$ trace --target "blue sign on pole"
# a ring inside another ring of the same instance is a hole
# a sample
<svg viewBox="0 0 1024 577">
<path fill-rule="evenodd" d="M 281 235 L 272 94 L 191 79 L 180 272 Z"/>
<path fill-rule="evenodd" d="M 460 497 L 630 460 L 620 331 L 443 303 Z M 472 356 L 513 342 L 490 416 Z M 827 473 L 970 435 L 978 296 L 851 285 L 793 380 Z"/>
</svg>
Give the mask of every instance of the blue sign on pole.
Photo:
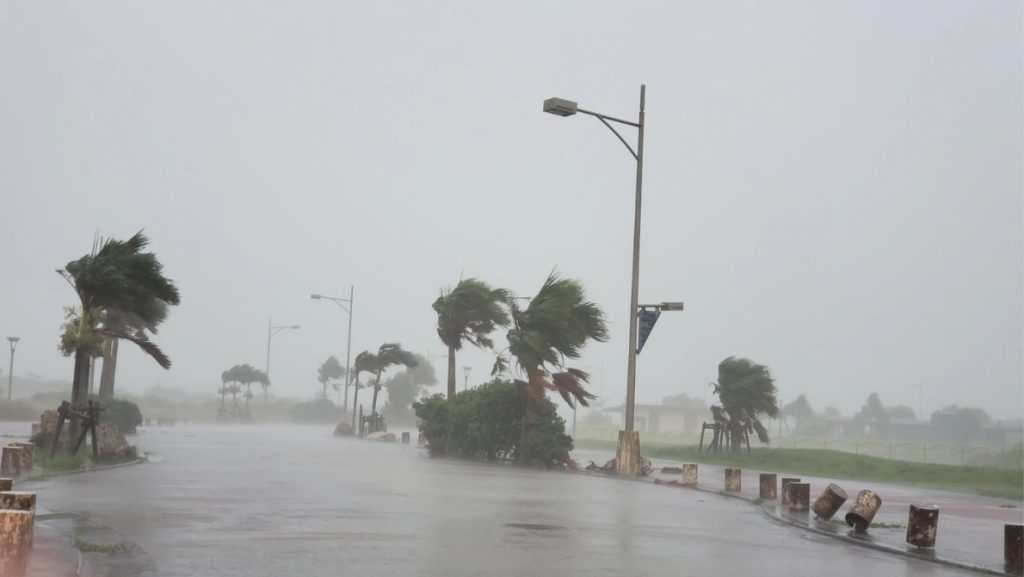
<svg viewBox="0 0 1024 577">
<path fill-rule="evenodd" d="M 638 326 L 639 330 L 638 339 L 636 350 L 637 354 L 639 354 L 653 329 L 661 313 L 659 308 L 653 309 L 641 309 L 638 313 Z"/>
</svg>

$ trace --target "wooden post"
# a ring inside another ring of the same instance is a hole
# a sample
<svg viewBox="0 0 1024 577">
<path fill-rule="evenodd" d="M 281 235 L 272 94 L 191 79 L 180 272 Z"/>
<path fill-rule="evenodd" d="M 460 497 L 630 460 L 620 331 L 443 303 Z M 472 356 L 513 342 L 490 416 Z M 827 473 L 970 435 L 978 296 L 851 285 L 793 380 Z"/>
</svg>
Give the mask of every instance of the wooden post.
<svg viewBox="0 0 1024 577">
<path fill-rule="evenodd" d="M 682 467 L 682 485 L 689 487 L 696 487 L 698 483 L 698 465 L 693 463 L 685 463 Z"/>
<path fill-rule="evenodd" d="M 34 514 L 28 511 L 8 510 L 0 510 L 0 575 L 13 576 L 21 574 L 24 570 L 31 545 L 31 537 Z"/>
<path fill-rule="evenodd" d="M 0 455 L 0 474 L 7 475 L 17 478 L 20 474 L 21 470 L 20 466 L 21 460 L 21 449 L 17 447 L 8 446 L 2 448 L 2 455 Z"/>
<path fill-rule="evenodd" d="M 36 504 L 36 493 L 23 491 L 4 491 L 0 493 L 0 510 L 15 510 L 35 512 Z"/>
<path fill-rule="evenodd" d="M 827 521 L 831 519 L 834 515 L 842 506 L 848 498 L 847 494 L 842 488 L 835 484 L 829 484 L 815 502 L 812 509 L 817 517 L 822 520 Z"/>
<path fill-rule="evenodd" d="M 917 547 L 931 548 L 935 546 L 939 513 L 939 508 L 933 505 L 919 504 L 911 504 L 909 508 L 906 542 Z"/>
<path fill-rule="evenodd" d="M 789 506 L 791 511 L 806 511 L 809 509 L 810 493 L 810 483 L 792 483 L 788 485 L 789 499 Z"/>
<path fill-rule="evenodd" d="M 9 478 L 0 478 L 0 491 L 11 491 L 13 488 L 13 479 Z"/>
<path fill-rule="evenodd" d="M 802 479 L 798 478 L 781 478 L 781 505 L 785 506 L 789 506 L 790 502 L 788 492 L 788 486 L 793 483 L 798 483 Z"/>
<path fill-rule="evenodd" d="M 737 492 L 741 491 L 742 469 L 725 468 L 725 490 L 731 492 Z"/>
<path fill-rule="evenodd" d="M 772 500 L 777 498 L 777 481 L 778 477 L 777 474 L 769 473 L 761 473 L 759 478 L 760 480 L 760 499 Z"/>
<path fill-rule="evenodd" d="M 858 532 L 865 532 L 870 526 L 871 522 L 883 502 L 878 495 L 869 490 L 864 490 L 857 494 L 853 507 L 847 513 L 845 517 L 846 522 Z"/>
<path fill-rule="evenodd" d="M 410 432 L 406 431 L 401 433 L 401 440 L 402 444 L 410 444 L 411 436 Z"/>
<path fill-rule="evenodd" d="M 1006 571 L 1012 573 L 1019 573 L 1024 572 L 1024 525 L 1018 524 L 1005 524 L 1004 529 L 1004 555 Z"/>
</svg>

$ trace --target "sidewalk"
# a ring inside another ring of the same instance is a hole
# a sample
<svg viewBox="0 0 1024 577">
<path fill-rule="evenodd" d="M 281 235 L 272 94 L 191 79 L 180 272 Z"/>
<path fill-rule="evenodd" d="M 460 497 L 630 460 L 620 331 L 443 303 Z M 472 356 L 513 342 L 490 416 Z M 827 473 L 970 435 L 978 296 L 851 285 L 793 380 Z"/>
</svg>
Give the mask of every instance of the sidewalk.
<svg viewBox="0 0 1024 577">
<path fill-rule="evenodd" d="M 827 479 L 773 471 L 743 470 L 742 489 L 738 496 L 754 502 L 759 496 L 759 474 L 763 472 L 778 473 L 780 480 L 782 476 L 800 477 L 802 481 L 810 483 L 812 503 L 829 483 L 836 483 L 848 493 L 849 500 L 835 517 L 841 520 L 856 494 L 863 489 L 869 489 L 881 496 L 882 504 L 873 522 L 900 526 L 896 528 L 871 528 L 865 536 L 856 534 L 844 524 L 822 523 L 812 515 L 792 517 L 771 501 L 765 503 L 765 512 L 778 519 L 815 530 L 834 532 L 839 536 L 856 536 L 858 541 L 866 541 L 888 551 L 912 555 L 919 558 L 948 561 L 1003 574 L 1003 532 L 1005 523 L 1024 523 L 1024 503 L 1012 500 L 860 481 Z M 910 503 L 926 503 L 938 506 L 940 510 L 936 546 L 933 551 L 921 550 L 905 543 L 908 512 Z M 698 488 L 718 492 L 724 489 L 724 466 L 699 464 Z M 573 457 L 582 467 L 592 460 L 601 465 L 615 456 L 610 453 L 595 451 L 573 451 Z M 681 480 L 681 475 L 660 474 L 662 466 L 680 466 L 680 462 L 657 459 L 652 461 L 656 472 L 647 479 L 663 481 Z"/>
</svg>

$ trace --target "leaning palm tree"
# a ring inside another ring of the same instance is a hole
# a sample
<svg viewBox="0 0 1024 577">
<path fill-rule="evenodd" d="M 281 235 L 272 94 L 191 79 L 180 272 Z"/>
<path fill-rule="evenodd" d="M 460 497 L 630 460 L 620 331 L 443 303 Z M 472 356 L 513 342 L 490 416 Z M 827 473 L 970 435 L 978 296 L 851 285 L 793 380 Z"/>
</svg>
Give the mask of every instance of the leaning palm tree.
<svg viewBox="0 0 1024 577">
<path fill-rule="evenodd" d="M 382 373 L 392 366 L 401 365 L 411 369 L 417 366 L 418 362 L 414 354 L 401 348 L 401 345 L 396 343 L 385 343 L 380 347 L 376 356 L 376 370 L 374 375 L 373 394 L 371 406 L 371 414 L 376 415 L 376 406 L 379 392 L 381 388 L 381 377 Z"/>
<path fill-rule="evenodd" d="M 154 308 L 154 321 L 146 323 L 136 316 L 117 309 L 109 308 L 103 312 L 102 325 L 107 335 L 103 344 L 102 355 L 103 361 L 98 392 L 100 399 L 109 399 L 113 397 L 120 338 L 118 334 L 131 333 L 139 339 L 149 340 L 149 334 L 156 334 L 158 325 L 167 317 L 167 305 L 161 301 L 157 300 L 146 306 Z"/>
<path fill-rule="evenodd" d="M 744 358 L 728 357 L 719 364 L 718 382 L 713 384 L 714 391 L 719 397 L 720 405 L 710 407 L 716 422 L 728 430 L 731 451 L 736 452 L 741 450 L 743 441 L 751 433 L 756 433 L 762 443 L 769 443 L 767 430 L 757 416 L 763 413 L 774 418 L 779 412 L 774 381 L 767 367 Z"/>
<path fill-rule="evenodd" d="M 493 343 L 488 335 L 497 328 L 508 326 L 510 319 L 502 304 L 510 299 L 508 292 L 502 289 L 495 289 L 483 282 L 476 279 L 462 279 L 456 287 L 438 298 L 432 305 L 438 316 L 437 331 L 440 339 L 448 347 L 447 397 L 450 401 L 456 394 L 456 352 L 460 350 L 465 341 L 481 348 L 493 348 Z"/>
<path fill-rule="evenodd" d="M 578 403 L 585 407 L 594 396 L 583 387 L 590 380 L 587 372 L 565 366 L 566 359 L 578 359 L 582 349 L 589 340 L 604 342 L 609 338 L 603 311 L 594 303 L 587 301 L 582 286 L 575 280 L 560 278 L 553 272 L 526 308 L 522 310 L 514 298 L 508 298 L 507 303 L 511 313 L 512 326 L 507 335 L 509 345 L 507 352 L 526 377 L 526 381 L 519 381 L 527 390 L 526 425 L 532 424 L 535 403 L 544 397 L 546 390 L 556 391 L 567 403 L 574 406 Z M 505 372 L 509 362 L 500 354 L 492 373 Z"/>
<path fill-rule="evenodd" d="M 148 238 L 140 231 L 125 241 L 110 239 L 98 242 L 91 253 L 69 263 L 62 269 L 57 271 L 73 288 L 80 301 L 80 312 L 76 329 L 72 338 L 66 340 L 62 337 L 62 350 L 76 358 L 72 386 L 72 404 L 82 406 L 86 399 L 90 356 L 99 354 L 103 338 L 112 336 L 133 342 L 165 368 L 170 368 L 170 360 L 157 346 L 136 332 L 122 328 L 103 327 L 101 315 L 110 311 L 118 311 L 135 319 L 140 327 L 153 328 L 166 317 L 166 306 L 180 303 L 180 295 L 173 282 L 163 275 L 161 264 L 154 253 L 144 251 L 148 244 Z M 78 427 L 73 419 L 72 430 Z"/>
</svg>

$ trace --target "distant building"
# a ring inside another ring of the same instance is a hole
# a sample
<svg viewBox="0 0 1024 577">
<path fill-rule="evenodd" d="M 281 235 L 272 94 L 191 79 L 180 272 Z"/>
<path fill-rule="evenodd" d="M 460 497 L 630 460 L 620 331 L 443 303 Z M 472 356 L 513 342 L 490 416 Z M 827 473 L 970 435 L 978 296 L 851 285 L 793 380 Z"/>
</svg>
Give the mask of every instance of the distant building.
<svg viewBox="0 0 1024 577">
<path fill-rule="evenodd" d="M 684 406 L 635 404 L 634 409 L 634 426 L 636 430 L 643 432 L 672 433 L 684 433 L 699 432 L 702 422 L 712 422 L 712 416 L 709 409 L 702 403 Z M 604 411 L 615 416 L 616 422 L 620 425 L 624 424 L 624 405 L 604 409 Z"/>
</svg>

